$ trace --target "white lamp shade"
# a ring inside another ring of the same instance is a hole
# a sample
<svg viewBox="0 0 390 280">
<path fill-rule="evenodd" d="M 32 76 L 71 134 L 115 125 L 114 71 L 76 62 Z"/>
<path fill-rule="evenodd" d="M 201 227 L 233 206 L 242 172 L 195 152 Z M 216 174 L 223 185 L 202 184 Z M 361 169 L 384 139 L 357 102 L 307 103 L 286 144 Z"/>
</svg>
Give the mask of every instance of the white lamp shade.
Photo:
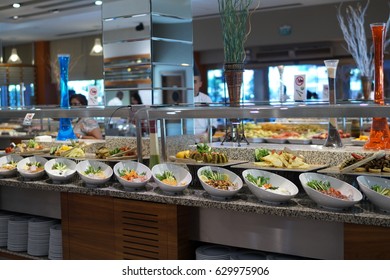
<svg viewBox="0 0 390 280">
<path fill-rule="evenodd" d="M 95 43 L 91 50 L 90 55 L 94 56 L 98 56 L 102 55 L 103 49 L 102 44 L 100 38 L 96 38 L 95 41 Z"/>
<path fill-rule="evenodd" d="M 16 48 L 12 48 L 10 57 L 9 58 L 7 62 L 10 63 L 22 63 L 22 61 L 18 55 L 17 52 Z"/>
</svg>

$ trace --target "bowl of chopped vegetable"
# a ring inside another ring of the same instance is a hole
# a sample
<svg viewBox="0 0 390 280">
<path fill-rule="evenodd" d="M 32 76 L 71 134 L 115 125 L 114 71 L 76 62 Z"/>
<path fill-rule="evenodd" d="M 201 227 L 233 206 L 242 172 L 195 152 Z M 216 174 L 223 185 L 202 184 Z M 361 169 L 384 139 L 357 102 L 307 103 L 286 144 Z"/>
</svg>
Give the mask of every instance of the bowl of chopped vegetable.
<svg viewBox="0 0 390 280">
<path fill-rule="evenodd" d="M 219 199 L 223 199 L 230 198 L 237 194 L 242 187 L 243 183 L 240 177 L 231 171 L 217 166 L 203 166 L 197 170 L 197 175 L 203 187 L 208 194 L 212 197 Z"/>
<path fill-rule="evenodd" d="M 44 168 L 46 172 L 50 179 L 55 183 L 69 181 L 76 173 L 76 167 L 77 163 L 72 160 L 67 158 L 53 158 L 45 163 Z"/>
<path fill-rule="evenodd" d="M 120 184 L 127 190 L 136 190 L 145 186 L 152 176 L 150 169 L 145 165 L 141 163 L 129 160 L 121 161 L 115 164 L 113 169 L 116 177 Z"/>
<path fill-rule="evenodd" d="M 108 165 L 100 161 L 94 160 L 85 160 L 79 162 L 76 166 L 76 170 L 80 177 L 85 183 L 87 187 L 92 187 L 101 186 L 105 184 L 110 179 L 113 174 L 112 168 Z"/>
<path fill-rule="evenodd" d="M 182 167 L 178 165 L 171 163 L 163 163 L 153 166 L 151 171 L 154 180 L 162 191 L 172 194 L 178 194 L 184 191 L 188 186 L 192 180 L 192 177 L 189 171 Z"/>
<path fill-rule="evenodd" d="M 386 212 L 390 212 L 390 180 L 385 178 L 380 177 L 368 176 L 358 176 L 357 181 L 361 190 L 367 197 L 369 201 L 382 211 Z"/>
<path fill-rule="evenodd" d="M 27 157 L 19 161 L 17 165 L 17 170 L 21 176 L 27 179 L 38 179 L 42 177 L 45 173 L 44 166 L 47 161 L 48 160 L 44 158 L 39 156 L 34 155 L 36 156 Z"/>
<path fill-rule="evenodd" d="M 274 173 L 262 170 L 256 169 L 247 169 L 242 172 L 243 179 L 252 193 L 261 201 L 268 203 L 285 203 L 298 194 L 299 190 L 297 186 L 289 180 L 281 176 Z"/>
<path fill-rule="evenodd" d="M 16 173 L 17 175 L 17 164 L 21 159 L 22 161 L 23 157 L 15 154 L 7 154 L 9 155 L 2 156 L 0 159 L 0 176 L 3 177 L 14 176 Z"/>
<path fill-rule="evenodd" d="M 361 192 L 356 188 L 349 184 L 334 177 L 322 174 L 316 173 L 307 172 L 299 174 L 299 179 L 307 195 L 321 207 L 330 209 L 335 210 L 342 210 L 351 207 L 355 204 L 359 202 L 363 197 Z"/>
</svg>

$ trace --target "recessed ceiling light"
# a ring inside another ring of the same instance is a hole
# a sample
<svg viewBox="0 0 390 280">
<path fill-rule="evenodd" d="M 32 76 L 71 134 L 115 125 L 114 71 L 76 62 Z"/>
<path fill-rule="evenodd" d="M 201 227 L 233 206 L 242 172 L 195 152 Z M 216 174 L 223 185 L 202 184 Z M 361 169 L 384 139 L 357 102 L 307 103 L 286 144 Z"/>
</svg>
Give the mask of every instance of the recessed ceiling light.
<svg viewBox="0 0 390 280">
<path fill-rule="evenodd" d="M 16 15 L 11 18 L 15 20 L 19 19 L 19 16 Z"/>
<path fill-rule="evenodd" d="M 102 5 L 103 3 L 103 1 L 95 1 L 95 5 Z"/>
<path fill-rule="evenodd" d="M 13 8 L 20 8 L 21 5 L 19 3 L 15 3 L 11 6 L 13 6 Z"/>
</svg>

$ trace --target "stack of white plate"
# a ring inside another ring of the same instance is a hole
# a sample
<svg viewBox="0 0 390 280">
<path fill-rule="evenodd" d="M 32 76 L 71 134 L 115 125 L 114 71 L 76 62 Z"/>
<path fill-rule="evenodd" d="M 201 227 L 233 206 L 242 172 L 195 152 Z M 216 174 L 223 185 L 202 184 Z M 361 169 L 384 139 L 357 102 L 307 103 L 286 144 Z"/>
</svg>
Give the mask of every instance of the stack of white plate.
<svg viewBox="0 0 390 280">
<path fill-rule="evenodd" d="M 53 225 L 57 223 L 57 220 L 49 218 L 43 217 L 32 217 L 28 222 L 28 239 L 27 254 L 34 256 L 44 256 L 48 255 L 49 250 L 49 246 L 50 228 Z"/>
<path fill-rule="evenodd" d="M 0 247 L 7 247 L 8 233 L 8 222 L 11 217 L 15 216 L 15 214 L 11 212 L 1 211 L 0 212 Z"/>
<path fill-rule="evenodd" d="M 28 220 L 32 217 L 30 216 L 25 215 L 21 215 L 19 216 L 15 216 L 10 218 L 8 222 L 8 232 L 7 249 L 11 251 L 22 252 L 27 251 L 28 235 Z"/>
<path fill-rule="evenodd" d="M 229 260 L 232 253 L 236 250 L 232 248 L 227 246 L 219 245 L 203 245 L 205 246 L 201 246 L 196 249 L 196 260 Z"/>
<path fill-rule="evenodd" d="M 267 255 L 267 259 L 270 260 L 299 260 L 304 259 L 304 258 L 297 256 L 284 254 L 274 253 L 268 253 Z"/>
<path fill-rule="evenodd" d="M 58 224 L 51 226 L 50 231 L 49 247 L 49 251 L 48 258 L 52 260 L 61 260 L 63 259 L 62 236 L 62 229 L 61 224 Z"/>
<path fill-rule="evenodd" d="M 263 252 L 259 251 L 251 250 L 240 250 L 230 256 L 230 260 L 266 260 L 267 258 L 267 254 Z"/>
</svg>

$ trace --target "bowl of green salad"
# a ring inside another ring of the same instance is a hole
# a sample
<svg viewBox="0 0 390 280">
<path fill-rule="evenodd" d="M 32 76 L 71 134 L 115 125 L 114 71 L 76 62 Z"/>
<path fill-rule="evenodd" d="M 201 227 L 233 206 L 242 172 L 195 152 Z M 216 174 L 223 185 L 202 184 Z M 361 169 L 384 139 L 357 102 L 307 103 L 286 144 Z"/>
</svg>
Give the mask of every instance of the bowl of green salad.
<svg viewBox="0 0 390 280">
<path fill-rule="evenodd" d="M 369 201 L 373 204 L 380 210 L 386 212 L 390 212 L 390 180 L 387 178 L 372 176 L 368 176 L 362 175 L 364 176 L 358 176 L 357 179 L 360 189 L 367 197 Z"/>
<path fill-rule="evenodd" d="M 66 158 L 54 158 L 45 163 L 44 168 L 46 172 L 46 173 L 53 182 L 56 183 L 64 182 L 68 181 L 72 179 L 76 173 L 76 162 L 70 159 Z"/>
<path fill-rule="evenodd" d="M 82 181 L 84 181 L 87 187 L 94 187 L 103 186 L 109 181 L 113 174 L 113 171 L 111 167 L 103 162 L 96 160 L 86 160 L 78 162 L 76 166 L 76 170 Z"/>
</svg>

